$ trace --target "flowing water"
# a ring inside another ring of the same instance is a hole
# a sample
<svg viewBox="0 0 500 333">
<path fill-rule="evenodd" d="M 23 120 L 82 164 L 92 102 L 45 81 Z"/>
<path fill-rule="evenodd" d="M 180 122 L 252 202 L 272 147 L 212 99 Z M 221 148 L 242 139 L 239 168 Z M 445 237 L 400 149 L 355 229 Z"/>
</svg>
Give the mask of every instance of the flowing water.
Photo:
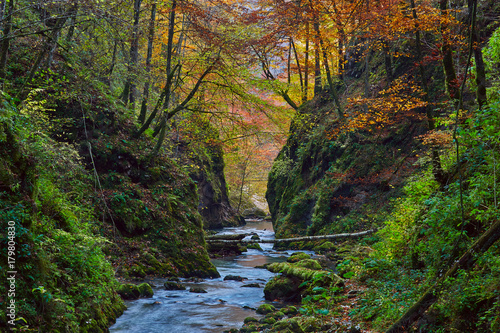
<svg viewBox="0 0 500 333">
<path fill-rule="evenodd" d="M 240 328 L 245 318 L 249 316 L 258 317 L 253 309 L 264 303 L 263 289 L 266 283 L 274 274 L 264 269 L 253 268 L 267 263 L 286 261 L 287 254 L 272 251 L 272 244 L 260 244 L 263 251 L 251 249 L 239 256 L 212 260 L 222 278 L 204 280 L 197 283 L 181 281 L 188 290 L 176 291 L 168 291 L 163 288 L 164 279 L 154 280 L 154 298 L 143 299 L 127 302 L 127 309 L 124 313 L 110 329 L 111 332 L 130 332 L 151 333 L 155 332 L 182 333 L 213 332 L 220 333 L 231 328 Z M 224 229 L 221 233 L 225 234 L 244 233 L 257 233 L 261 239 L 273 239 L 274 235 L 271 222 L 263 221 L 247 221 L 246 225 L 241 227 Z M 203 287 L 208 292 L 201 294 L 188 292 L 191 286 Z M 222 279 L 228 275 L 234 275 L 246 278 L 243 282 Z M 241 287 L 251 283 L 258 283 L 261 287 Z"/>
</svg>

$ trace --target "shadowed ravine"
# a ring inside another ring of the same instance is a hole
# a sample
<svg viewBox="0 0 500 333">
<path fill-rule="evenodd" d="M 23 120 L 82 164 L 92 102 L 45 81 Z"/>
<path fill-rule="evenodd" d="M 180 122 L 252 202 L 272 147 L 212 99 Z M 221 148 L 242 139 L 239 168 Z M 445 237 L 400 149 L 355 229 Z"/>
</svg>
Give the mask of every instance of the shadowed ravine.
<svg viewBox="0 0 500 333">
<path fill-rule="evenodd" d="M 284 261 L 287 255 L 283 253 L 277 253 L 272 250 L 272 244 L 260 244 L 264 251 L 251 249 L 239 256 L 212 260 L 222 277 L 197 283 L 182 282 L 188 290 L 178 291 L 168 291 L 163 288 L 164 279 L 158 279 L 152 282 L 156 285 L 153 298 L 136 300 L 127 303 L 128 308 L 124 313 L 110 329 L 111 332 L 180 332 L 184 333 L 193 332 L 220 332 L 234 328 L 240 328 L 245 318 L 249 316 L 259 317 L 254 310 L 245 307 L 256 308 L 264 302 L 263 289 L 267 280 L 275 274 L 263 269 L 258 269 L 253 267 L 268 263 Z M 274 239 L 271 222 L 258 221 L 260 222 L 248 222 L 246 226 L 233 228 L 226 228 L 220 233 L 257 233 L 261 239 Z M 208 293 L 197 294 L 189 292 L 191 286 L 203 287 Z M 228 275 L 236 275 L 246 278 L 243 282 L 222 279 Z M 258 283 L 260 288 L 242 286 L 251 283 Z"/>
</svg>

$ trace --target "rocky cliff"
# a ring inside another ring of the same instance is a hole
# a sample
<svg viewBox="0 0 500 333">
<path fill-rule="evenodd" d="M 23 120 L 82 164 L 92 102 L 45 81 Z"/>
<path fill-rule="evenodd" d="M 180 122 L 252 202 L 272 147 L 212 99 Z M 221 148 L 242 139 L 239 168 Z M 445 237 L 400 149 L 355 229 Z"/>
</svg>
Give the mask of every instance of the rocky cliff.
<svg viewBox="0 0 500 333">
<path fill-rule="evenodd" d="M 330 233 L 347 232 L 369 228 L 378 223 L 370 217 L 374 213 L 386 208 L 392 198 L 397 196 L 406 176 L 412 172 L 417 156 L 415 148 L 419 143 L 414 139 L 425 131 L 425 123 L 413 121 L 409 119 L 381 131 L 340 129 L 341 124 L 332 112 L 333 104 L 327 90 L 309 102 L 301 106 L 290 128 L 290 136 L 275 161 L 268 180 L 268 189 L 266 194 L 277 237 L 287 237 L 295 235 L 310 235 Z"/>
</svg>

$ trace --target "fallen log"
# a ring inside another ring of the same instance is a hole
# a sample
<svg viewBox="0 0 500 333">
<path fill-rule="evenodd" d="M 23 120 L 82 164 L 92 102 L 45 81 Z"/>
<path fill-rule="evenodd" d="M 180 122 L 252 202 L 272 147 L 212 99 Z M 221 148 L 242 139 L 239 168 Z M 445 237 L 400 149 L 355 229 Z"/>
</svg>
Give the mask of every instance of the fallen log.
<svg viewBox="0 0 500 333">
<path fill-rule="evenodd" d="M 445 281 L 451 277 L 455 277 L 461 268 L 462 269 L 467 270 L 473 267 L 478 258 L 484 253 L 496 242 L 500 239 L 500 220 L 498 220 L 462 255 L 434 285 L 427 290 L 413 306 L 409 308 L 404 315 L 385 332 L 388 333 L 393 333 L 409 331 L 409 327 L 421 316 L 425 313 L 427 309 L 439 299 L 440 294 L 445 288 Z"/>
<path fill-rule="evenodd" d="M 236 242 L 238 242 L 240 241 L 247 236 L 252 235 L 250 234 L 217 234 L 215 235 L 214 235 L 206 237 L 207 242 L 208 241 L 217 240 L 232 240 Z"/>
<path fill-rule="evenodd" d="M 369 230 L 355 233 L 348 233 L 328 235 L 312 236 L 308 236 L 292 238 L 273 239 L 271 240 L 267 239 L 253 240 L 239 240 L 217 239 L 211 238 L 205 239 L 207 243 L 258 243 L 265 243 L 288 242 L 310 241 L 319 240 L 327 240 L 341 238 L 348 238 L 364 236 L 375 232 L 378 229 L 373 229 Z"/>
</svg>

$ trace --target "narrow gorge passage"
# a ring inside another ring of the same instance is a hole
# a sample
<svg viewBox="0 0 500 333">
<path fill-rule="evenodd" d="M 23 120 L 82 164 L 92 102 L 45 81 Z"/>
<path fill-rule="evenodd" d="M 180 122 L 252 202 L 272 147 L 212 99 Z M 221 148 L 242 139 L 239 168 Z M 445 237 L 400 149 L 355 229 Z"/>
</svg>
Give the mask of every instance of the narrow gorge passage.
<svg viewBox="0 0 500 333">
<path fill-rule="evenodd" d="M 253 268 L 268 263 L 285 261 L 287 256 L 291 251 L 285 253 L 272 251 L 272 244 L 261 244 L 263 251 L 251 249 L 238 256 L 212 260 L 222 277 L 215 279 L 207 279 L 201 282 L 186 282 L 190 279 L 183 279 L 182 284 L 186 286 L 188 290 L 174 291 L 168 291 L 162 286 L 167 279 L 157 279 L 152 281 L 155 285 L 153 298 L 136 300 L 127 303 L 128 308 L 124 313 L 110 329 L 111 332 L 167 332 L 171 333 L 220 332 L 234 328 L 240 328 L 245 318 L 250 316 L 259 317 L 253 309 L 264 303 L 263 289 L 266 283 L 274 274 L 265 269 Z M 226 228 L 219 233 L 225 234 L 248 233 L 255 233 L 262 239 L 274 239 L 274 234 L 271 221 L 247 221 L 247 225 L 240 227 Z M 195 293 L 189 292 L 189 288 L 197 286 L 205 289 L 208 293 Z M 241 276 L 247 279 L 242 281 L 224 280 L 227 275 Z M 260 288 L 242 286 L 255 283 L 259 284 Z"/>
</svg>

